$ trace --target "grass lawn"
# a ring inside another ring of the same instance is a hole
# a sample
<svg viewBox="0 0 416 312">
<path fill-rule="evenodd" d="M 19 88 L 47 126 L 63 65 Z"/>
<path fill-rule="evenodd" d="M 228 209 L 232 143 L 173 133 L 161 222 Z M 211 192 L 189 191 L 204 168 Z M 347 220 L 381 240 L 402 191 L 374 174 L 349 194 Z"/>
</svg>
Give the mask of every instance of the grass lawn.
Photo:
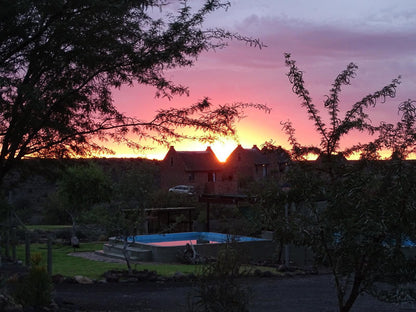
<svg viewBox="0 0 416 312">
<path fill-rule="evenodd" d="M 52 275 L 59 274 L 69 277 L 80 275 L 95 279 L 100 279 L 105 272 L 115 269 L 122 270 L 128 267 L 124 264 L 110 263 L 85 259 L 80 257 L 69 256 L 74 250 L 71 246 L 54 244 L 52 248 Z M 201 265 L 172 264 L 160 263 L 142 263 L 132 265 L 133 269 L 155 271 L 160 275 L 165 276 L 171 276 L 177 272 L 181 272 L 185 274 L 193 273 L 198 275 L 201 271 Z M 43 262 L 46 268 L 47 248 L 46 244 L 31 244 L 31 256 L 35 253 L 41 253 Z M 98 250 L 102 250 L 103 243 L 81 243 L 80 248 L 76 249 L 76 252 L 89 252 Z M 251 271 L 254 269 L 258 269 L 262 271 L 270 271 L 274 273 L 278 273 L 275 268 L 253 266 L 243 266 L 242 271 Z M 24 262 L 25 258 L 25 249 L 24 245 L 19 245 L 16 251 L 18 259 Z"/>
<path fill-rule="evenodd" d="M 86 276 L 93 279 L 97 279 L 101 278 L 102 274 L 109 270 L 116 269 L 128 269 L 125 264 L 110 263 L 95 261 L 68 255 L 75 250 L 70 246 L 64 245 L 53 245 L 52 250 L 52 274 L 60 274 L 64 276 L 72 276 L 79 275 Z M 159 274 L 165 276 L 170 276 L 179 271 L 186 274 L 189 273 L 197 273 L 199 267 L 195 265 L 167 264 L 147 264 L 141 264 L 133 265 L 133 268 L 137 270 L 148 270 L 155 271 Z M 41 253 L 43 261 L 46 267 L 47 252 L 47 248 L 46 244 L 31 244 L 31 256 L 35 253 Z M 103 246 L 103 243 L 81 243 L 80 248 L 75 251 L 78 252 L 83 252 L 101 250 Z M 24 245 L 19 245 L 17 249 L 17 257 L 24 262 L 25 258 Z"/>
</svg>

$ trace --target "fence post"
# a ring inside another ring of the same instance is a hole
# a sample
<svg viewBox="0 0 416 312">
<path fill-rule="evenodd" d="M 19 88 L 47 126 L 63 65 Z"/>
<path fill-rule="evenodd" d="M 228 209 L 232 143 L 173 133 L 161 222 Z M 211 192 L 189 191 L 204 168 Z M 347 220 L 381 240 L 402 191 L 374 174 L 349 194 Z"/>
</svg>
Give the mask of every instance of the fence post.
<svg viewBox="0 0 416 312">
<path fill-rule="evenodd" d="M 7 227 L 5 235 L 6 236 L 5 239 L 5 256 L 8 261 L 10 257 L 10 252 L 9 254 L 10 248 L 10 232 L 9 227 Z"/>
<path fill-rule="evenodd" d="M 47 246 L 47 270 L 50 277 L 52 274 L 52 239 L 50 234 L 48 235 Z"/>
<path fill-rule="evenodd" d="M 14 225 L 12 228 L 11 235 L 12 233 L 11 238 L 12 256 L 12 261 L 15 263 L 17 260 L 16 251 L 17 239 L 16 232 L 16 228 Z"/>
<path fill-rule="evenodd" d="M 30 254 L 30 235 L 29 231 L 25 231 L 25 266 L 28 267 L 29 267 L 31 263 Z"/>
</svg>

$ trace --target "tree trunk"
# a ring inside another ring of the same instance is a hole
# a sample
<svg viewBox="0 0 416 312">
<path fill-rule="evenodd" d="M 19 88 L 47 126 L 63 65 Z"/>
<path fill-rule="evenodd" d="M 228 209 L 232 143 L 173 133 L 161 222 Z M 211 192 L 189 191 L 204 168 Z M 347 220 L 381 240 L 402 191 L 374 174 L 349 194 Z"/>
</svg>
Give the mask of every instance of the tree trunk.
<svg viewBox="0 0 416 312">
<path fill-rule="evenodd" d="M 126 235 L 124 238 L 123 251 L 123 255 L 126 262 L 129 274 L 133 273 L 132 272 L 131 264 L 130 262 L 130 258 L 129 254 L 127 250 L 128 244 L 128 239 Z"/>
<path fill-rule="evenodd" d="M 360 287 L 362 280 L 362 279 L 360 274 L 355 273 L 353 286 L 351 290 L 350 294 L 347 300 L 344 305 L 340 311 L 341 312 L 349 312 L 351 309 L 356 300 L 360 293 Z"/>
<path fill-rule="evenodd" d="M 70 241 L 71 245 L 74 249 L 75 252 L 75 248 L 79 248 L 80 247 L 79 240 L 76 234 L 76 221 L 75 216 L 72 215 L 72 214 L 68 214 L 71 216 L 72 222 L 71 238 Z"/>
<path fill-rule="evenodd" d="M 282 253 L 284 244 L 282 239 L 281 241 L 280 239 L 278 250 L 278 258 L 277 260 L 279 264 L 281 263 L 282 259 Z"/>
</svg>

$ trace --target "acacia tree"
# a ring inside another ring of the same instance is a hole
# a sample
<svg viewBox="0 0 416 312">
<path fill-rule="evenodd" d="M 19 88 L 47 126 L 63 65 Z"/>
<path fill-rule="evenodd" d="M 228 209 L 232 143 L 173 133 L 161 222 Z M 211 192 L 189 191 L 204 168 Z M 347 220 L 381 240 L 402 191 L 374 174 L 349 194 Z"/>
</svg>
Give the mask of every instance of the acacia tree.
<svg viewBox="0 0 416 312">
<path fill-rule="evenodd" d="M 303 73 L 296 65 L 295 60 L 291 59 L 291 55 L 287 53 L 285 56 L 285 65 L 290 68 L 287 75 L 292 86 L 292 91 L 300 98 L 302 106 L 306 108 L 310 120 L 314 121 L 315 130 L 319 134 L 321 139 L 320 146 L 302 146 L 297 140 L 295 136 L 295 131 L 290 121 L 283 122 L 283 128 L 289 137 L 289 141 L 292 146 L 292 154 L 296 159 L 300 159 L 311 152 L 328 158 L 339 153 L 349 154 L 355 150 L 352 148 L 340 150 L 340 141 L 343 136 L 348 134 L 353 130 L 368 131 L 373 135 L 378 128 L 370 123 L 366 110 L 371 107 L 375 107 L 379 100 L 385 101 L 388 97 L 393 98 L 396 94 L 396 89 L 400 82 L 400 77 L 393 79 L 391 83 L 377 91 L 364 97 L 359 101 L 353 104 L 351 108 L 347 111 L 341 120 L 339 116 L 339 96 L 342 85 L 350 85 L 351 79 L 355 77 L 358 66 L 351 62 L 344 71 L 338 75 L 333 84 L 329 94 L 323 104 L 327 110 L 329 115 L 330 121 L 329 126 L 324 122 L 306 87 L 303 78 Z"/>
<path fill-rule="evenodd" d="M 390 159 L 397 159 L 404 160 L 411 154 L 416 152 L 416 145 L 414 144 L 416 141 L 416 110 L 415 101 L 409 99 L 401 103 L 398 108 L 399 114 L 401 114 L 401 120 L 395 125 L 389 123 L 383 122 L 376 128 L 379 134 L 377 139 L 367 144 L 358 144 L 350 149 L 353 150 L 359 150 L 363 151 L 362 157 L 365 158 L 376 159 L 380 158 L 378 151 L 385 149 L 392 151 Z"/>
<path fill-rule="evenodd" d="M 329 127 L 324 123 L 305 86 L 302 73 L 296 66 L 295 62 L 287 53 L 286 64 L 289 68 L 288 76 L 293 88 L 293 92 L 299 96 L 310 117 L 315 122 L 315 129 L 321 138 L 320 146 L 303 146 L 298 143 L 294 135 L 294 129 L 290 122 L 283 123 L 291 143 L 293 156 L 298 160 L 308 153 L 313 152 L 320 154 L 322 163 L 315 164 L 299 161 L 292 169 L 289 175 L 291 190 L 288 198 L 296 204 L 292 217 L 295 223 L 296 243 L 311 247 L 319 263 L 327 265 L 331 268 L 337 292 L 339 311 L 346 312 L 350 310 L 359 295 L 366 292 L 388 301 L 410 301 L 416 298 L 414 289 L 408 287 L 408 283 L 416 279 L 415 261 L 403 247 L 410 240 L 415 240 L 416 224 L 416 192 L 415 167 L 413 163 L 404 161 L 404 157 L 415 150 L 416 143 L 415 128 L 416 116 L 414 102 L 409 100 L 398 106 L 403 119 L 395 125 L 385 123 L 375 126 L 370 123 L 366 111 L 369 107 L 374 107 L 379 99 L 384 100 L 388 97 L 394 97 L 399 80 L 395 79 L 388 85 L 356 102 L 346 113 L 344 119 L 339 119 L 339 95 L 342 85 L 350 85 L 350 79 L 354 77 L 357 66 L 352 63 L 336 79 L 323 106 L 328 109 L 330 120 Z M 373 134 L 378 134 L 374 140 L 366 144 L 357 144 L 341 152 L 339 144 L 342 136 L 348 134 L 351 130 L 368 131 Z M 340 152 L 348 154 L 354 151 L 362 151 L 362 161 L 355 164 L 348 164 L 338 161 Z M 392 151 L 391 161 L 377 161 L 380 150 L 388 148 Z"/>
<path fill-rule="evenodd" d="M 203 23 L 207 15 L 219 9 L 226 9 L 230 3 L 217 0 L 205 0 L 199 8 L 193 10 L 186 1 L 181 1 L 176 11 L 163 0 L 115 0 L 57 1 L 5 0 L 0 3 L 0 179 L 19 160 L 26 156 L 50 157 L 83 156 L 99 151 L 107 151 L 105 147 L 95 142 L 93 138 L 109 138 L 139 148 L 141 139 L 149 139 L 164 144 L 170 139 L 190 139 L 213 140 L 215 135 L 234 135 L 234 122 L 243 115 L 241 110 L 251 105 L 240 103 L 213 107 L 207 98 L 189 107 L 181 109 L 174 108 L 158 111 L 154 119 L 147 121 L 120 113 L 112 100 L 112 90 L 125 84 L 130 85 L 136 83 L 154 86 L 157 90 L 156 95 L 169 98 L 175 95 L 188 94 L 188 89 L 167 79 L 165 74 L 168 69 L 191 66 L 202 51 L 224 47 L 227 40 L 234 38 L 262 48 L 260 41 L 244 37 L 217 28 L 205 29 Z M 189 134 L 176 130 L 185 127 L 201 130 L 201 137 L 194 131 Z M 125 136 L 130 130 L 139 141 L 130 141 Z"/>
<path fill-rule="evenodd" d="M 72 236 L 76 238 L 76 227 L 78 220 L 83 213 L 89 209 L 91 209 L 93 205 L 105 202 L 109 202 L 111 197 L 111 185 L 109 180 L 100 167 L 92 163 L 88 163 L 87 165 L 78 165 L 67 168 L 58 182 L 57 197 L 59 208 L 66 212 L 71 219 L 72 223 Z"/>
<path fill-rule="evenodd" d="M 143 234 L 145 225 L 145 209 L 154 188 L 155 168 L 150 166 L 140 168 L 134 167 L 128 168 L 116 185 L 115 203 L 112 205 L 116 206 L 116 210 L 112 209 L 111 214 L 117 216 L 117 219 L 115 223 L 118 229 L 117 234 L 121 237 L 123 237 L 123 253 L 129 272 L 132 270 L 130 260 L 130 256 L 127 250 L 130 237 L 134 237 L 139 234 Z"/>
</svg>

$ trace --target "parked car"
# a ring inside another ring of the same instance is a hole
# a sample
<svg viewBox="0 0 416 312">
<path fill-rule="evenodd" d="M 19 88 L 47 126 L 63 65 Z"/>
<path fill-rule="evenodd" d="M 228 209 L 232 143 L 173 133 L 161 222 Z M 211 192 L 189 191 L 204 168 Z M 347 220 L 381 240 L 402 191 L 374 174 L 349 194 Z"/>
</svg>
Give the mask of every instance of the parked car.
<svg viewBox="0 0 416 312">
<path fill-rule="evenodd" d="M 178 185 L 169 189 L 169 192 L 185 194 L 189 195 L 193 195 L 195 194 L 195 190 L 193 186 L 183 185 Z"/>
</svg>

